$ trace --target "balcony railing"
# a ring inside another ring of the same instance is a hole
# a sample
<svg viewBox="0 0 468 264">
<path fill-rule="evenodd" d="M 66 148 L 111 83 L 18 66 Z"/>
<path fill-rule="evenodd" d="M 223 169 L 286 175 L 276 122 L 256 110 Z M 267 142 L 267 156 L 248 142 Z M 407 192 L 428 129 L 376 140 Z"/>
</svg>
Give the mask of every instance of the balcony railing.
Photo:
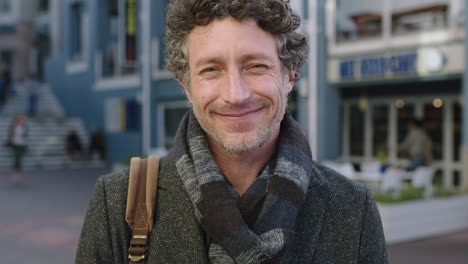
<svg viewBox="0 0 468 264">
<path fill-rule="evenodd" d="M 448 25 L 448 4 L 438 4 L 434 5 L 425 6 L 417 8 L 403 10 L 396 12 L 392 13 L 392 34 L 411 33 L 417 31 L 422 31 L 441 28 L 446 28 Z"/>
<path fill-rule="evenodd" d="M 382 33 L 382 17 L 380 14 L 371 12 L 362 12 L 364 13 L 359 13 L 349 16 L 350 20 L 352 21 L 354 25 L 353 29 L 343 30 L 338 27 L 338 40 L 341 41 L 352 40 L 356 39 L 371 38 L 380 37 Z"/>
<path fill-rule="evenodd" d="M 331 5 L 334 9 L 331 14 L 334 18 L 328 21 L 336 23 L 330 27 L 335 29 L 333 39 L 338 43 L 350 41 L 369 39 L 382 39 L 386 37 L 398 36 L 420 32 L 430 32 L 445 29 L 449 30 L 456 27 L 463 25 L 463 12 L 464 0 L 452 0 L 445 3 L 425 4 L 418 6 L 409 8 L 405 7 L 392 6 L 392 0 L 383 0 L 380 4 L 369 7 L 363 7 L 362 13 L 357 9 L 351 10 L 351 5 L 338 7 L 335 3 Z"/>
</svg>

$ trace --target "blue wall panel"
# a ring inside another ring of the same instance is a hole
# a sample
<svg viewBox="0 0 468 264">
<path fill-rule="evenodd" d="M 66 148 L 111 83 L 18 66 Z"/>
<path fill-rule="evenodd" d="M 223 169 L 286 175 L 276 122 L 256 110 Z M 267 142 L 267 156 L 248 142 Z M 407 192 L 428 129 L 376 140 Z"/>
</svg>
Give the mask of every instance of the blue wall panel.
<svg viewBox="0 0 468 264">
<path fill-rule="evenodd" d="M 122 162 L 132 156 L 142 156 L 142 151 L 141 146 L 142 138 L 140 133 L 106 133 L 106 137 L 107 155 L 109 161 L 116 162 Z"/>
</svg>

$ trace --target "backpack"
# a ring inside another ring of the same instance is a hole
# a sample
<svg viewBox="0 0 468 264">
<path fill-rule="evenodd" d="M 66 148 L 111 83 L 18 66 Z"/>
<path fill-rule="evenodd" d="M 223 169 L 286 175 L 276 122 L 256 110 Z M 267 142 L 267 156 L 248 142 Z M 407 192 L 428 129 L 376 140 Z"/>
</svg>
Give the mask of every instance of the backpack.
<svg viewBox="0 0 468 264">
<path fill-rule="evenodd" d="M 128 264 L 144 264 L 148 242 L 148 238 L 153 226 L 153 220 L 156 197 L 158 176 L 160 156 L 150 156 L 146 159 L 142 159 L 137 157 L 132 158 L 130 164 L 130 172 L 128 190 L 126 212 L 125 218 L 132 231 L 132 235 L 128 251 Z"/>
</svg>

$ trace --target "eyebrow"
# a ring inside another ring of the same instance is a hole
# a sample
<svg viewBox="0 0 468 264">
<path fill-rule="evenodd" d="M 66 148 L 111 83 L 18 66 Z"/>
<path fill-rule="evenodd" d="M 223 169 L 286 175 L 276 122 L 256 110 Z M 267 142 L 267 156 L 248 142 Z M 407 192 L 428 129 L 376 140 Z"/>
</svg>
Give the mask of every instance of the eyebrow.
<svg viewBox="0 0 468 264">
<path fill-rule="evenodd" d="M 245 62 L 247 61 L 259 59 L 260 60 L 268 60 L 266 61 L 271 62 L 273 61 L 271 57 L 269 55 L 259 52 L 256 53 L 250 53 L 243 55 L 240 59 L 241 62 Z M 212 64 L 222 64 L 223 60 L 218 56 L 213 56 L 211 57 L 207 57 L 200 60 L 195 63 L 195 68 L 198 68 L 203 65 Z"/>
</svg>

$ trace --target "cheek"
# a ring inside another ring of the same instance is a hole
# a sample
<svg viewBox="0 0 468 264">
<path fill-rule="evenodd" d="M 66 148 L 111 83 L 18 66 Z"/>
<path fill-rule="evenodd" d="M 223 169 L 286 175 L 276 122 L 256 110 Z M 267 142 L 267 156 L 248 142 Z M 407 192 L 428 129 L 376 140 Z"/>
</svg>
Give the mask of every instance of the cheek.
<svg viewBox="0 0 468 264">
<path fill-rule="evenodd" d="M 207 82 L 203 83 L 198 83 L 193 86 L 192 91 L 193 104 L 202 109 L 207 108 L 205 107 L 214 101 L 218 98 L 219 90 L 216 85 L 215 85 L 211 83 L 205 83 Z"/>
<path fill-rule="evenodd" d="M 287 94 L 287 87 L 285 87 L 281 80 L 274 78 L 268 77 L 270 78 L 265 78 L 259 79 L 251 83 L 251 87 L 255 87 L 255 93 L 263 97 L 267 98 L 275 104 L 283 104 L 284 98 Z"/>
</svg>

